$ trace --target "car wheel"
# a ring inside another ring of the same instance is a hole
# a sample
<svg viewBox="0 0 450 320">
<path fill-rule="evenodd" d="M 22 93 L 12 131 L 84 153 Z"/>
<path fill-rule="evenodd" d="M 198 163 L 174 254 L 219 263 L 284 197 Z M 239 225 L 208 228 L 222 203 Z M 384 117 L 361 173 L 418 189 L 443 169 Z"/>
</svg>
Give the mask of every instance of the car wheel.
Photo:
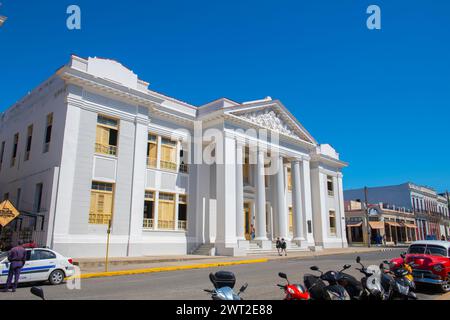
<svg viewBox="0 0 450 320">
<path fill-rule="evenodd" d="M 447 277 L 447 279 L 440 285 L 441 289 L 442 292 L 445 293 L 450 292 L 450 288 L 449 277 Z"/>
<path fill-rule="evenodd" d="M 50 284 L 55 285 L 59 285 L 64 281 L 65 277 L 65 275 L 63 271 L 61 270 L 55 270 L 50 274 L 49 279 Z"/>
</svg>

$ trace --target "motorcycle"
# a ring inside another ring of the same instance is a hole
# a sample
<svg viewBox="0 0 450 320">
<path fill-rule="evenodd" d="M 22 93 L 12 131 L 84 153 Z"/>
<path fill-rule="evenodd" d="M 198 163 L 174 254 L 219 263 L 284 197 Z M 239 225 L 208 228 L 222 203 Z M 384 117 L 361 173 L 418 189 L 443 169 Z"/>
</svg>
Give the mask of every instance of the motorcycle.
<svg viewBox="0 0 450 320">
<path fill-rule="evenodd" d="M 356 262 L 362 267 L 355 269 L 359 271 L 365 276 L 361 280 L 363 291 L 360 297 L 361 300 L 389 300 L 390 294 L 390 289 L 391 285 L 389 284 L 386 291 L 382 284 L 382 272 L 379 266 L 373 266 L 365 267 L 361 262 L 361 258 L 357 256 Z"/>
<path fill-rule="evenodd" d="M 307 289 L 310 293 L 312 299 L 321 301 L 326 300 L 351 300 L 350 296 L 346 289 L 338 282 L 342 280 L 342 276 L 341 272 L 331 271 L 324 273 L 316 266 L 310 268 L 312 271 L 321 272 L 320 276 L 310 275 L 312 274 L 306 274 L 304 277 L 304 282 Z M 344 270 L 351 267 L 347 265 Z"/>
<path fill-rule="evenodd" d="M 238 301 L 243 300 L 240 294 L 244 293 L 248 286 L 248 284 L 244 284 L 241 288 L 238 293 L 234 293 L 234 288 L 236 281 L 235 275 L 231 272 L 224 271 L 220 271 L 214 274 L 212 272 L 209 277 L 214 286 L 214 290 L 205 289 L 203 290 L 211 295 L 212 300 L 219 301 Z"/>
<path fill-rule="evenodd" d="M 279 273 L 279 277 L 286 280 L 287 284 L 286 285 L 282 285 L 278 284 L 277 286 L 283 290 L 284 290 L 285 294 L 286 295 L 284 300 L 310 300 L 310 295 L 306 288 L 300 284 L 291 284 L 288 279 L 287 275 L 283 273 Z"/>
<path fill-rule="evenodd" d="M 361 294 L 362 296 L 364 290 L 362 285 L 360 281 L 358 280 L 353 276 L 344 272 L 346 270 L 352 267 L 349 265 L 345 265 L 341 271 L 339 271 L 340 275 L 340 277 L 338 281 L 338 284 L 345 288 L 352 300 L 361 300 Z"/>
<path fill-rule="evenodd" d="M 412 282 L 407 278 L 409 271 L 402 267 L 393 270 L 389 268 L 390 269 L 385 269 L 384 266 L 385 264 L 389 265 L 389 261 L 384 261 L 380 267 L 385 274 L 385 279 L 388 279 L 391 287 L 391 294 L 390 299 L 395 300 L 395 299 L 408 300 L 416 300 L 418 299 L 414 291 L 415 287 L 414 282 Z M 392 273 L 393 277 L 390 277 Z"/>
</svg>

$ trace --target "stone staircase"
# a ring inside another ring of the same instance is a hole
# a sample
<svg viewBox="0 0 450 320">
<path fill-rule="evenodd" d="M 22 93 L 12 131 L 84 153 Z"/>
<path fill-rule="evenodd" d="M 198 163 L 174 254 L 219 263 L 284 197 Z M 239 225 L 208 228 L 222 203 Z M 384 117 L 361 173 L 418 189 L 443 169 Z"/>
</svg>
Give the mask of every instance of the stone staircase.
<svg viewBox="0 0 450 320">
<path fill-rule="evenodd" d="M 272 242 L 272 247 L 270 250 L 264 249 L 261 248 L 258 244 L 254 242 L 250 242 L 250 246 L 247 252 L 248 255 L 258 255 L 271 254 L 275 254 L 278 252 L 276 248 L 276 244 Z M 298 246 L 296 243 L 292 242 L 293 243 L 288 243 L 287 250 L 288 254 L 291 252 L 306 252 L 310 251 L 309 249 L 305 249 Z"/>
<path fill-rule="evenodd" d="M 203 244 L 192 253 L 193 255 L 204 256 L 215 256 L 215 249 L 214 244 Z"/>
</svg>

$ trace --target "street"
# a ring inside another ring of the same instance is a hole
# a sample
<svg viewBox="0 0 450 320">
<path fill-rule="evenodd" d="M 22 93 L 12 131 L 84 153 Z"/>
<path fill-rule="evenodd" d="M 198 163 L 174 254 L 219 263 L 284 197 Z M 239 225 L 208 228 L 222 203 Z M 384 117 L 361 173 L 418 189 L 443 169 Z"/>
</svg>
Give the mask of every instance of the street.
<svg viewBox="0 0 450 320">
<path fill-rule="evenodd" d="M 303 282 L 303 275 L 310 272 L 309 267 L 316 265 L 324 271 L 341 268 L 344 264 L 351 264 L 352 268 L 347 272 L 359 278 L 362 276 L 358 271 L 354 270 L 356 254 L 344 254 L 343 255 L 325 256 L 314 258 L 273 261 L 267 263 L 235 266 L 224 268 L 217 268 L 157 273 L 141 275 L 88 279 L 81 281 L 81 290 L 69 290 L 66 285 L 54 287 L 47 285 L 43 285 L 47 300 L 130 300 L 134 299 L 141 300 L 207 300 L 211 297 L 202 290 L 212 287 L 208 277 L 209 273 L 224 269 L 235 273 L 237 280 L 236 287 L 238 290 L 243 283 L 249 283 L 247 291 L 243 294 L 244 300 L 281 300 L 285 294 L 275 285 L 284 281 L 278 277 L 278 272 L 283 272 L 287 274 L 292 282 L 299 281 Z M 403 250 L 399 249 L 394 251 L 369 253 L 361 254 L 362 262 L 366 265 L 374 264 L 379 265 L 381 261 L 399 256 Z M 0 300 L 29 299 L 37 299 L 30 294 L 30 285 L 18 289 L 17 293 L 0 293 Z M 420 300 L 433 300 L 442 296 L 432 288 L 419 288 L 418 296 Z"/>
</svg>

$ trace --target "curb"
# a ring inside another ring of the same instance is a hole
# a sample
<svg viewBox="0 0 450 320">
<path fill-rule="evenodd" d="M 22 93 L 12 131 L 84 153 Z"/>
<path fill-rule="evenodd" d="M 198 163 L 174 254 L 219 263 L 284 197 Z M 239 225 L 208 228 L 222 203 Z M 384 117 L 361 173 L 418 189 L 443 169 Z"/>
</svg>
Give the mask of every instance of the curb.
<svg viewBox="0 0 450 320">
<path fill-rule="evenodd" d="M 110 277 L 132 275 L 144 274 L 164 272 L 178 271 L 183 270 L 204 269 L 209 268 L 226 266 L 243 265 L 250 264 L 265 263 L 269 261 L 269 259 L 255 259 L 253 260 L 247 260 L 227 262 L 222 262 L 202 264 L 187 265 L 166 267 L 160 267 L 143 269 L 127 270 L 119 271 L 103 272 L 86 274 L 82 274 L 78 276 L 74 276 L 67 279 L 67 280 L 78 279 L 86 279 L 95 278 Z"/>
</svg>

